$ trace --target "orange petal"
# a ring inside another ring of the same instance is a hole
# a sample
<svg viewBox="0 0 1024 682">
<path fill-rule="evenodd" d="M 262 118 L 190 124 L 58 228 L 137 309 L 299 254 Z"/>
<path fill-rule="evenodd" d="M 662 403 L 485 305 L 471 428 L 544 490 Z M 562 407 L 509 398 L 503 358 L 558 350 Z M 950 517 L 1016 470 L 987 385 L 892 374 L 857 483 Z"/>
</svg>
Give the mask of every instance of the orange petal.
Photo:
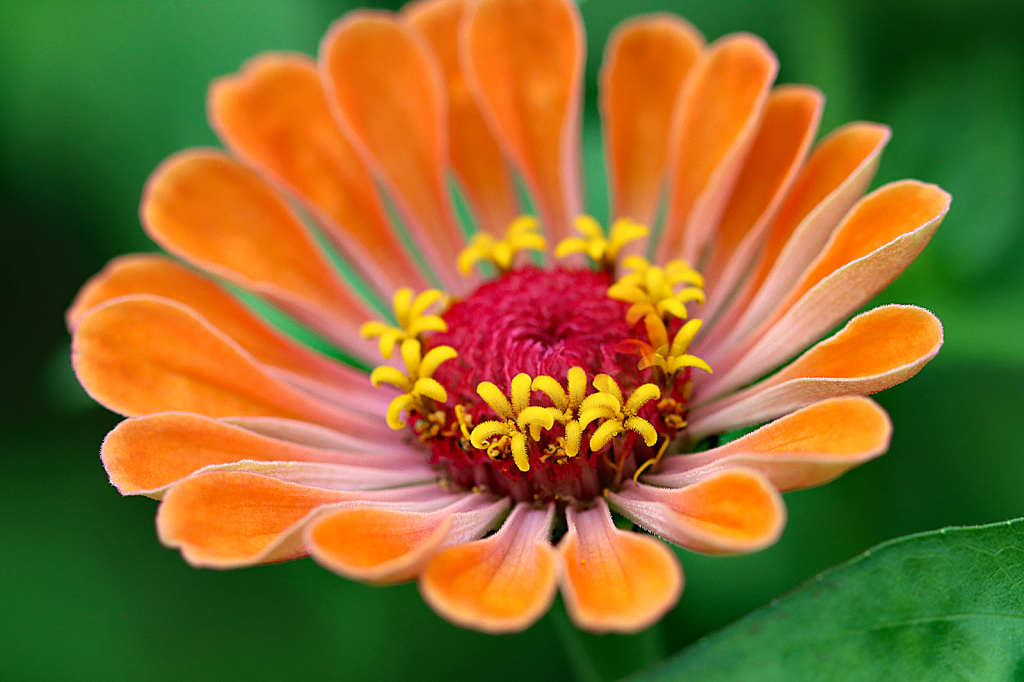
<svg viewBox="0 0 1024 682">
<path fill-rule="evenodd" d="M 185 479 L 167 491 L 157 515 L 157 531 L 162 543 L 169 547 L 180 549 L 185 560 L 197 567 L 230 568 L 289 560 L 308 554 L 302 543 L 301 529 L 319 507 L 350 499 L 345 493 L 308 487 L 245 472 L 212 472 Z"/>
<path fill-rule="evenodd" d="M 749 35 L 739 34 L 722 38 L 711 45 L 687 82 L 673 127 L 672 157 L 669 164 L 672 177 L 665 225 L 656 250 L 656 258 L 662 262 L 678 256 L 696 263 L 718 222 L 757 130 L 763 104 L 777 72 L 777 59 L 761 39 Z"/>
<path fill-rule="evenodd" d="M 925 247 L 949 208 L 950 196 L 936 186 L 909 180 L 886 185 L 861 200 L 838 227 L 825 249 L 769 318 L 721 365 L 724 369 L 696 389 L 700 400 L 708 400 L 746 383 L 790 358 L 880 292 L 902 272 Z"/>
<path fill-rule="evenodd" d="M 359 336 L 359 328 L 372 314 L 339 277 L 309 234 L 276 191 L 253 173 L 217 150 L 185 150 L 166 159 L 149 178 L 142 198 L 141 217 L 149 235 L 167 250 L 205 269 L 261 294 L 344 347 L 372 361 L 377 359 L 373 346 Z"/>
<path fill-rule="evenodd" d="M 521 213 L 513 180 L 498 146 L 469 90 L 459 62 L 459 25 L 469 8 L 469 0 L 423 0 L 405 6 L 403 13 L 410 22 L 423 33 L 442 67 L 447 84 L 448 106 L 448 125 L 451 162 L 471 205 L 484 228 L 495 236 L 502 237 L 511 221 Z"/>
<path fill-rule="evenodd" d="M 644 528 L 669 541 L 692 550 L 712 554 L 731 554 L 758 551 L 775 543 L 785 526 L 786 515 L 781 496 L 763 475 L 750 469 L 732 468 L 713 472 L 697 482 L 682 488 L 658 488 L 642 484 L 629 483 L 618 493 L 610 493 L 607 498 L 617 510 Z"/>
<path fill-rule="evenodd" d="M 483 0 L 477 2 L 463 27 L 462 64 L 469 85 L 504 150 L 522 176 L 531 194 L 552 246 L 572 233 L 572 221 L 581 211 L 582 201 L 579 174 L 579 130 L 582 75 L 585 58 L 585 43 L 582 23 L 575 3 L 565 0 Z"/>
<path fill-rule="evenodd" d="M 910 378 L 937 354 L 943 343 L 943 332 L 941 322 L 927 310 L 910 306 L 889 305 L 877 308 L 853 318 L 840 332 L 813 347 L 787 367 L 765 380 L 729 397 L 698 408 L 690 412 L 688 432 L 693 440 L 712 433 L 721 433 L 763 422 L 825 398 L 847 395 L 866 395 L 883 390 Z"/>
<path fill-rule="evenodd" d="M 526 629 L 545 613 L 553 601 L 556 589 L 557 567 L 555 554 L 548 541 L 555 507 L 537 511 L 522 503 L 515 507 L 498 532 L 485 539 L 452 547 L 434 556 L 420 578 L 420 590 L 426 602 L 441 615 L 455 624 L 492 633 L 516 632 Z"/>
<path fill-rule="evenodd" d="M 427 286 L 413 261 L 407 256 L 388 221 L 367 168 L 338 128 L 330 112 L 314 61 L 303 54 L 263 54 L 249 61 L 239 74 L 220 78 L 211 85 L 207 98 L 210 123 L 230 150 L 297 197 L 318 220 L 335 246 L 377 291 L 389 299 L 397 287 L 407 286 L 419 291 Z"/>
<path fill-rule="evenodd" d="M 231 417 L 219 419 L 224 423 L 228 423 L 267 437 L 310 447 L 365 454 L 392 454 L 408 452 L 408 444 L 401 438 L 388 440 L 375 436 L 368 438 L 360 437 L 308 422 L 275 417 Z"/>
<path fill-rule="evenodd" d="M 843 397 L 821 401 L 792 413 L 726 445 L 700 453 L 667 457 L 660 464 L 657 473 L 645 476 L 643 481 L 656 485 L 673 487 L 691 484 L 718 470 L 740 466 L 756 470 L 766 476 L 778 490 L 786 491 L 816 486 L 833 480 L 850 469 L 883 454 L 888 448 L 892 427 L 886 412 L 870 399 L 859 397 Z"/>
<path fill-rule="evenodd" d="M 818 144 L 803 167 L 774 219 L 754 269 L 721 318 L 695 347 L 696 352 L 710 361 L 715 360 L 745 337 L 771 312 L 809 263 L 817 256 L 835 227 L 863 193 L 874 176 L 882 151 L 890 137 L 890 129 L 880 124 L 856 122 L 837 129 Z"/>
<path fill-rule="evenodd" d="M 631 218 L 645 225 L 652 225 L 656 217 L 663 187 L 670 126 L 681 86 L 699 56 L 705 40 L 693 26 L 673 15 L 659 14 L 629 20 L 617 28 L 607 44 L 600 80 L 601 109 L 613 216 Z"/>
<path fill-rule="evenodd" d="M 352 579 L 376 583 L 391 583 L 402 582 L 416 577 L 426 563 L 441 549 L 471 541 L 485 533 L 508 505 L 507 498 L 492 503 L 474 493 L 460 499 L 452 496 L 452 504 L 441 509 L 425 512 L 382 506 L 351 505 L 332 511 L 311 525 L 307 532 L 306 541 L 314 558 L 327 568 Z"/>
<path fill-rule="evenodd" d="M 243 461 L 266 462 L 311 463 L 333 466 L 334 487 L 345 481 L 348 489 L 377 489 L 434 480 L 436 475 L 422 456 L 410 450 L 403 455 L 373 455 L 310 447 L 268 437 L 196 414 L 165 412 L 123 421 L 104 439 L 101 457 L 112 482 L 122 494 L 142 494 L 157 496 L 167 486 L 203 468 Z"/>
<path fill-rule="evenodd" d="M 114 411 L 130 416 L 169 411 L 188 411 L 215 417 L 240 416 L 272 416 L 315 422 L 355 435 L 391 441 L 395 438 L 381 421 L 316 401 L 270 375 L 236 344 L 187 308 L 164 299 L 138 297 L 118 299 L 94 309 L 80 321 L 73 337 L 72 358 L 78 379 L 94 398 Z"/>
<path fill-rule="evenodd" d="M 565 563 L 560 583 L 566 608 L 573 622 L 582 629 L 600 633 L 607 632 L 633 633 L 645 629 L 659 620 L 677 603 L 683 587 L 683 573 L 676 554 L 663 543 L 649 536 L 621 530 L 615 527 L 606 503 L 599 497 L 594 507 L 585 511 L 567 508 L 569 528 L 557 548 Z"/>
<path fill-rule="evenodd" d="M 322 391 L 337 393 L 336 399 L 346 399 L 372 414 L 384 415 L 389 398 L 372 387 L 365 373 L 320 355 L 297 343 L 267 325 L 218 285 L 165 257 L 157 254 L 136 254 L 117 258 L 83 287 L 68 312 L 68 325 L 72 330 L 84 314 L 102 303 L 124 296 L 151 295 L 179 302 L 190 308 L 238 344 L 262 363 L 300 376 L 307 382 L 313 382 Z M 358 401 L 351 400 L 356 395 L 360 396 Z"/>
<path fill-rule="evenodd" d="M 368 165 L 381 175 L 427 261 L 449 291 L 459 293 L 467 287 L 456 268 L 456 257 L 465 243 L 449 202 L 446 181 L 448 158 L 447 124 L 443 75 L 423 36 L 387 12 L 355 11 L 333 24 L 320 45 L 320 72 L 333 110 Z"/>
<path fill-rule="evenodd" d="M 758 131 L 719 226 L 709 264 L 704 270 L 708 300 L 702 309 L 702 315 L 709 319 L 729 296 L 749 268 L 782 201 L 793 182 L 817 131 L 825 97 L 816 89 L 806 86 L 782 86 L 773 90 L 766 102 Z"/>
</svg>

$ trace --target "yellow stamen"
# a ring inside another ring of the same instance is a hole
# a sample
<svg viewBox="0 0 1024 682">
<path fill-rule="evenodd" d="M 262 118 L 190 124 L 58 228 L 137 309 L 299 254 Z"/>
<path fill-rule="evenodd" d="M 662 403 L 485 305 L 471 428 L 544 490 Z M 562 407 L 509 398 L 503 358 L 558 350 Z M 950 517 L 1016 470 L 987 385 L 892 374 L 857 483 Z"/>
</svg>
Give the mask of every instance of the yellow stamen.
<svg viewBox="0 0 1024 682">
<path fill-rule="evenodd" d="M 579 366 L 570 368 L 567 377 L 567 390 L 553 377 L 542 375 L 533 380 L 532 389 L 543 392 L 554 403 L 554 407 L 548 408 L 554 419 L 565 426 L 564 452 L 569 458 L 579 455 L 582 439 L 582 426 L 576 419 L 577 410 L 585 397 L 587 386 L 585 371 Z"/>
<path fill-rule="evenodd" d="M 529 250 L 544 252 L 548 244 L 540 232 L 539 222 L 534 216 L 520 216 L 512 221 L 507 230 L 504 240 L 498 240 L 488 233 L 478 233 L 458 256 L 458 269 L 465 275 L 469 275 L 474 265 L 480 261 L 492 263 L 500 273 L 505 273 L 512 269 L 514 259 L 519 252 Z"/>
<path fill-rule="evenodd" d="M 683 260 L 673 260 L 664 268 L 653 266 L 640 256 L 631 256 L 623 263 L 633 271 L 621 277 L 608 289 L 608 297 L 633 304 L 627 312 L 627 322 L 632 325 L 651 313 L 663 318 L 675 318 L 686 319 L 689 315 L 685 304 L 694 302 L 701 303 L 705 301 L 702 276 Z"/>
<path fill-rule="evenodd" d="M 606 238 L 601 227 L 594 218 L 588 215 L 581 215 L 575 219 L 576 228 L 583 237 L 571 237 L 561 241 L 555 251 L 556 258 L 563 258 L 573 253 L 584 253 L 589 257 L 601 268 L 610 272 L 614 271 L 621 249 L 627 244 L 648 235 L 649 231 L 646 226 L 626 218 L 620 218 L 611 225 L 610 235 Z"/>
<path fill-rule="evenodd" d="M 421 355 L 421 343 L 415 339 L 407 339 L 402 343 L 401 352 L 406 369 L 406 374 L 391 366 L 381 366 L 374 369 L 370 376 L 372 384 L 378 387 L 382 383 L 389 383 L 404 392 L 392 400 L 386 414 L 387 423 L 393 430 L 401 429 L 406 423 L 400 418 L 403 411 L 408 413 L 416 411 L 428 414 L 434 411 L 428 400 L 443 403 L 447 401 L 447 394 L 443 386 L 436 380 L 432 378 L 434 371 L 444 362 L 457 356 L 455 349 L 449 346 L 439 346 L 432 349 L 425 355 Z"/>
<path fill-rule="evenodd" d="M 598 392 L 586 398 L 579 408 L 579 423 L 584 427 L 599 419 L 604 420 L 590 438 L 590 450 L 597 451 L 604 447 L 612 438 L 626 430 L 633 431 L 642 437 L 648 446 L 653 446 L 657 439 L 657 433 L 651 423 L 637 415 L 638 411 L 649 401 L 659 398 L 661 394 L 660 388 L 653 384 L 647 384 L 637 387 L 627 400 L 623 401 L 622 391 L 613 378 L 604 374 L 598 374 L 593 383 Z"/>
<path fill-rule="evenodd" d="M 483 422 L 474 427 L 470 435 L 471 444 L 478 449 L 485 449 L 492 458 L 497 456 L 495 446 L 490 439 L 497 435 L 507 439 L 516 465 L 523 472 L 528 471 L 530 467 L 527 449 L 527 433 L 535 441 L 539 439 L 542 431 L 552 428 L 555 418 L 550 409 L 537 406 L 529 406 L 532 381 L 526 373 L 520 373 L 514 377 L 511 383 L 511 402 L 494 383 L 484 381 L 477 386 L 477 393 L 503 421 L 492 420 Z"/>
<path fill-rule="evenodd" d="M 384 358 L 390 358 L 396 345 L 410 339 L 421 339 L 423 333 L 428 331 L 445 332 L 448 328 L 444 320 L 439 315 L 427 315 L 426 311 L 436 303 L 444 298 L 443 293 L 437 290 L 424 291 L 413 299 L 412 289 L 402 288 L 395 293 L 393 300 L 393 309 L 399 326 L 395 327 L 379 321 L 371 321 L 362 325 L 360 332 L 364 338 L 379 338 L 379 349 Z"/>
<path fill-rule="evenodd" d="M 667 329 L 662 319 L 651 312 L 643 318 L 650 343 L 644 346 L 643 357 L 639 364 L 640 369 L 656 366 L 670 376 L 687 367 L 695 367 L 711 373 L 712 369 L 704 360 L 687 352 L 690 344 L 702 325 L 702 321 L 698 319 L 690 320 L 680 328 L 670 344 Z"/>
</svg>

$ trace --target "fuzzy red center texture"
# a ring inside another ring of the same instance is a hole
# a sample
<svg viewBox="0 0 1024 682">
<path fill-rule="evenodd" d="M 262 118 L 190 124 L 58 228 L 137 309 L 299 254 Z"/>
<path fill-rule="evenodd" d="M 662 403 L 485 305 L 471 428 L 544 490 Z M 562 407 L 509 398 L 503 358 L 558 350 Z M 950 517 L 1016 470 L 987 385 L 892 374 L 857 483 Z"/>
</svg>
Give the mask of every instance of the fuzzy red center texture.
<svg viewBox="0 0 1024 682">
<path fill-rule="evenodd" d="M 666 442 L 675 437 L 677 422 L 684 414 L 683 388 L 689 373 L 681 373 L 670 393 L 644 406 L 638 415 L 648 420 L 659 433 L 659 442 L 650 448 L 633 432 L 618 437 L 596 453 L 586 446 L 596 424 L 585 430 L 584 447 L 576 457 L 567 457 L 558 444 L 565 430 L 558 422 L 537 441 L 528 438 L 529 471 L 520 471 L 510 455 L 494 457 L 470 444 L 460 428 L 455 407 L 460 405 L 473 425 L 500 418 L 475 390 L 482 381 L 491 381 L 508 396 L 512 378 L 521 373 L 551 376 L 566 388 L 568 369 L 579 366 L 587 373 L 589 396 L 595 375 L 603 373 L 615 379 L 626 397 L 639 385 L 650 381 L 651 370 L 638 370 L 639 357 L 616 350 L 623 340 L 643 338 L 639 329 L 630 327 L 625 320 L 628 305 L 606 296 L 612 279 L 601 271 L 561 269 L 547 271 L 529 267 L 514 270 L 481 286 L 464 300 L 455 302 L 444 315 L 449 331 L 430 336 L 427 347 L 452 346 L 459 356 L 442 364 L 433 375 L 448 392 L 448 401 L 431 414 L 411 414 L 410 425 L 421 441 L 429 447 L 431 460 L 455 488 L 485 490 L 517 499 L 582 505 L 625 481 Z M 542 392 L 531 393 L 531 405 L 550 406 L 551 402 Z"/>
</svg>

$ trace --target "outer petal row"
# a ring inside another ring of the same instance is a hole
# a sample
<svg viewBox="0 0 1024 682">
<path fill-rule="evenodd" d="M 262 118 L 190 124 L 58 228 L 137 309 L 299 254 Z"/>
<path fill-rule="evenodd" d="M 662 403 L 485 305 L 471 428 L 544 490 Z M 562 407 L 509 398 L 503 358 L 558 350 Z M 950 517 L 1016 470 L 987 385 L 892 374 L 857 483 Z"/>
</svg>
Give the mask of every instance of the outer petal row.
<svg viewBox="0 0 1024 682">
<path fill-rule="evenodd" d="M 949 208 L 950 196 L 936 186 L 908 180 L 887 185 L 862 199 L 835 231 L 826 247 L 767 319 L 740 344 L 715 361 L 703 355 L 718 372 L 695 389 L 695 401 L 699 402 L 719 396 L 744 384 L 787 360 L 869 300 L 897 277 L 925 247 Z M 703 344 L 694 353 L 701 354 Z"/>
<path fill-rule="evenodd" d="M 372 345 L 359 335 L 359 327 L 372 313 L 341 279 L 306 229 L 277 192 L 256 175 L 216 150 L 185 150 L 163 161 L 147 182 L 140 210 L 142 222 L 150 236 L 167 250 L 206 270 L 262 295 L 351 352 L 373 361 L 376 357 Z"/>
<path fill-rule="evenodd" d="M 250 60 L 238 74 L 219 79 L 211 85 L 208 96 L 209 121 L 224 143 L 237 157 L 264 173 L 266 177 L 300 200 L 320 224 L 331 241 L 379 294 L 389 300 L 398 287 L 406 286 L 420 291 L 427 284 L 400 244 L 389 223 L 368 169 L 332 118 L 314 61 L 305 55 L 265 54 Z"/>
<path fill-rule="evenodd" d="M 433 485 L 367 492 L 335 491 L 321 485 L 298 485 L 262 471 L 205 471 L 184 478 L 167 492 L 158 520 L 161 538 L 198 565 L 227 567 L 289 558 L 310 552 L 328 568 L 363 581 L 392 582 L 419 576 L 421 590 L 429 604 L 453 622 L 493 632 L 518 631 L 530 625 L 547 610 L 559 584 L 571 615 L 578 625 L 594 631 L 635 632 L 660 618 L 678 600 L 683 575 L 672 550 L 652 538 L 617 529 L 602 499 L 589 510 L 568 510 L 569 531 L 554 550 L 548 542 L 554 511 L 519 503 L 497 533 L 477 541 L 508 505 L 506 501 L 490 502 L 472 493 L 452 495 Z M 884 412 L 868 399 L 853 397 L 821 402 L 770 424 L 741 439 L 705 453 L 667 457 L 658 472 L 607 497 L 616 509 L 647 529 L 672 542 L 703 552 L 728 553 L 756 551 L 776 541 L 785 522 L 785 509 L 777 491 L 820 484 L 884 451 L 892 428 Z M 308 461 L 348 462 L 357 456 L 278 444 L 273 452 Z M 253 434 L 235 434 L 245 448 L 252 448 Z M 180 429 L 184 416 L 159 416 Z"/>
<path fill-rule="evenodd" d="M 125 297 L 151 296 L 171 300 L 186 306 L 224 333 L 261 363 L 275 371 L 281 379 L 317 394 L 330 394 L 336 402 L 355 403 L 355 407 L 370 414 L 383 415 L 389 399 L 372 387 L 365 373 L 323 356 L 292 340 L 265 323 L 228 293 L 224 288 L 166 257 L 154 254 L 137 254 L 117 258 L 83 287 L 67 314 L 68 327 L 73 331 L 88 312 L 102 304 Z"/>
<path fill-rule="evenodd" d="M 186 411 L 213 417 L 279 417 L 321 424 L 352 435 L 392 442 L 397 439 L 378 418 L 334 404 L 328 403 L 290 386 L 263 367 L 250 353 L 189 308 L 168 299 L 136 296 L 115 299 L 94 309 L 77 323 L 72 344 L 72 361 L 80 382 L 95 399 L 113 410 L 131 417 L 165 411 Z"/>
<path fill-rule="evenodd" d="M 927 310 L 911 306 L 890 305 L 877 308 L 854 318 L 838 333 L 813 347 L 792 363 L 769 378 L 728 397 L 696 408 L 690 413 L 688 432 L 690 439 L 698 440 L 711 433 L 723 433 L 766 421 L 826 398 L 848 395 L 867 395 L 886 389 L 911 377 L 937 354 L 943 342 L 943 331 L 940 321 Z"/>
</svg>

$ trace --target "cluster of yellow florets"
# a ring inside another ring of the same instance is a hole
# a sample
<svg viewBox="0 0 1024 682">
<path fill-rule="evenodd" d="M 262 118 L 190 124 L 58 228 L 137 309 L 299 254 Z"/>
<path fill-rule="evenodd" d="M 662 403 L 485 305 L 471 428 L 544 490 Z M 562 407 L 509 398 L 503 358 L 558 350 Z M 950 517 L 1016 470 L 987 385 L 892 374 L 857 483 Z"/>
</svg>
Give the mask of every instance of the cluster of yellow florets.
<svg viewBox="0 0 1024 682">
<path fill-rule="evenodd" d="M 487 450 L 489 455 L 496 457 L 509 448 L 517 467 L 524 472 L 530 469 L 527 447 L 528 438 L 538 441 L 543 431 L 552 429 L 556 421 L 564 426 L 565 434 L 560 445 L 566 457 L 575 457 L 581 452 L 584 428 L 600 420 L 600 424 L 589 438 L 589 448 L 594 451 L 600 450 L 616 435 L 628 430 L 639 434 L 650 447 L 657 441 L 657 432 L 648 421 L 638 416 L 639 409 L 651 400 L 660 397 L 660 389 L 651 383 L 640 386 L 624 401 L 622 391 L 613 378 L 601 373 L 592 381 L 596 392 L 587 396 L 586 374 L 582 368 L 574 367 L 569 370 L 567 383 L 565 387 L 552 377 L 543 375 L 533 378 L 522 372 L 511 381 L 511 401 L 491 382 L 480 382 L 477 393 L 501 419 L 483 422 L 475 426 L 471 434 L 471 441 L 474 447 Z M 554 405 L 547 407 L 530 405 L 533 390 L 546 394 Z"/>
</svg>

